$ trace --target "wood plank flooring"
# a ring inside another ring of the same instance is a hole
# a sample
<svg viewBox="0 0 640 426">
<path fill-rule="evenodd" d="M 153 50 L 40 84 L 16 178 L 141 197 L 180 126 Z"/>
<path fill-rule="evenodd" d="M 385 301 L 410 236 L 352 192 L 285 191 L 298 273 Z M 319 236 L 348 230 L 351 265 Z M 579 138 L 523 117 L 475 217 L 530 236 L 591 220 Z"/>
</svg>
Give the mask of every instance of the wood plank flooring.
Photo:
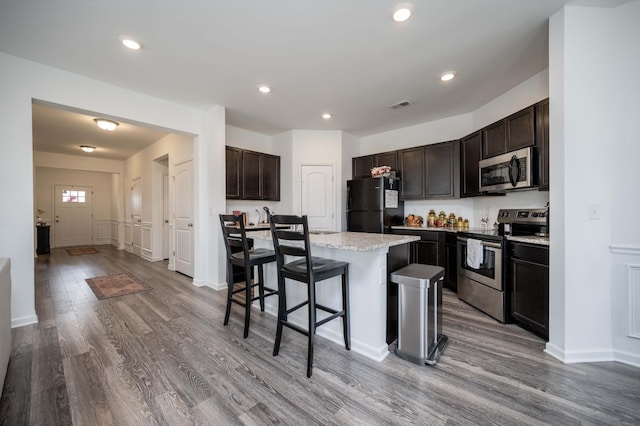
<svg viewBox="0 0 640 426">
<path fill-rule="evenodd" d="M 609 425 L 640 424 L 640 369 L 617 363 L 600 363 L 564 365 L 542 352 L 545 342 L 514 325 L 502 325 L 462 302 L 451 292 L 444 293 L 443 328 L 450 342 L 436 367 L 421 367 L 402 360 L 392 354 L 380 364 L 319 337 L 316 342 L 313 378 L 305 378 L 305 336 L 285 330 L 279 357 L 271 356 L 275 330 L 275 318 L 254 308 L 249 338 L 242 339 L 243 321 L 241 307 L 234 305 L 229 326 L 222 326 L 226 292 L 194 287 L 189 278 L 167 270 L 164 262 L 151 263 L 109 246 L 98 246 L 99 254 L 70 256 L 61 248 L 36 260 L 36 307 L 40 322 L 36 325 L 14 329 L 12 354 L 0 407 L 0 425 L 146 425 L 309 424 L 362 425 L 395 424 L 454 425 L 472 424 L 527 425 Z M 128 272 L 154 287 L 152 291 L 98 301 L 84 278 Z"/>
</svg>

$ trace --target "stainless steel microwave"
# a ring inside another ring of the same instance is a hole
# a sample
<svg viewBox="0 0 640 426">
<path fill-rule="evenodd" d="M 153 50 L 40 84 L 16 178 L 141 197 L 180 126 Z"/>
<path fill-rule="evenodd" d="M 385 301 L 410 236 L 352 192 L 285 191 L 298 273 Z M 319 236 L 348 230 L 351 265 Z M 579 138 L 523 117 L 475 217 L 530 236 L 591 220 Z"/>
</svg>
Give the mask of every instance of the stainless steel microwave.
<svg viewBox="0 0 640 426">
<path fill-rule="evenodd" d="M 480 180 L 480 191 L 503 191 L 507 190 L 528 188 L 537 185 L 534 167 L 535 163 L 533 158 L 535 154 L 535 148 L 529 147 L 493 157 L 481 160 L 479 164 Z"/>
</svg>

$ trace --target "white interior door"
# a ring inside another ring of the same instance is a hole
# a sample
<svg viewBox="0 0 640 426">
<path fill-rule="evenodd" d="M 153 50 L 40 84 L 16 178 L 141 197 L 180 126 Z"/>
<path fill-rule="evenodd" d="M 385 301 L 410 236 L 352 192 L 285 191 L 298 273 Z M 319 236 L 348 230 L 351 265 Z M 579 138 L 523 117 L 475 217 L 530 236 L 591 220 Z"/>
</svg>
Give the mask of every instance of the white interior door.
<svg viewBox="0 0 640 426">
<path fill-rule="evenodd" d="M 142 200 L 141 191 L 141 178 L 132 180 L 131 193 L 131 205 L 132 233 L 133 253 L 139 256 L 142 254 L 141 243 L 142 228 L 141 219 Z"/>
<path fill-rule="evenodd" d="M 301 198 L 302 204 L 301 209 L 301 213 L 308 216 L 309 228 L 316 230 L 336 230 L 334 186 L 335 178 L 333 165 L 301 165 Z"/>
<path fill-rule="evenodd" d="M 55 201 L 54 206 L 55 211 L 54 234 L 54 239 L 55 247 L 62 247 L 82 245 L 90 245 L 92 242 L 92 218 L 93 214 L 92 207 L 92 188 L 72 185 L 54 185 L 54 197 Z"/>
<path fill-rule="evenodd" d="M 168 259 L 170 254 L 169 245 L 169 221 L 170 217 L 169 198 L 169 179 L 168 175 L 164 174 L 162 175 L 163 189 L 163 259 Z"/>
<path fill-rule="evenodd" d="M 175 203 L 175 226 L 176 230 L 175 247 L 175 270 L 193 278 L 194 271 L 193 252 L 193 181 L 192 160 L 178 165 L 175 169 L 174 185 Z"/>
</svg>

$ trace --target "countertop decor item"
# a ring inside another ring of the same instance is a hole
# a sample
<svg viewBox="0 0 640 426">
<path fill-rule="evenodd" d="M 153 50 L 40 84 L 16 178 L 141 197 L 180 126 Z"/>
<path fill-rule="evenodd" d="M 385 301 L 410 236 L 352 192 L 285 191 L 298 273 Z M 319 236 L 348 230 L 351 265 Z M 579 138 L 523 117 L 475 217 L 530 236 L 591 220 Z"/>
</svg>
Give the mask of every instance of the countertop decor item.
<svg viewBox="0 0 640 426">
<path fill-rule="evenodd" d="M 379 166 L 377 167 L 373 167 L 371 170 L 371 176 L 374 177 L 389 177 L 390 175 L 391 167 L 389 166 Z"/>
</svg>

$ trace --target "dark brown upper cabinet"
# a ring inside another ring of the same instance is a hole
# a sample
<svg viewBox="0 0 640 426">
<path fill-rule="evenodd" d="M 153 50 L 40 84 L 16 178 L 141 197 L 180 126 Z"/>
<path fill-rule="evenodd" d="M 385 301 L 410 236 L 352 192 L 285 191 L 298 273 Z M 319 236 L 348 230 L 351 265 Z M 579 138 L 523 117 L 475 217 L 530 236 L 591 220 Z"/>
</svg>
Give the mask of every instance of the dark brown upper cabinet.
<svg viewBox="0 0 640 426">
<path fill-rule="evenodd" d="M 465 137 L 460 140 L 461 164 L 461 185 L 462 197 L 468 197 L 481 195 L 480 189 L 479 172 L 479 163 L 481 159 L 482 149 L 482 143 L 483 131 L 477 131 Z"/>
<path fill-rule="evenodd" d="M 374 164 L 374 155 L 366 155 L 368 156 L 354 157 L 352 160 L 352 178 L 360 178 L 371 177 L 371 169 Z"/>
<path fill-rule="evenodd" d="M 452 141 L 424 146 L 425 162 L 425 198 L 457 198 L 460 194 L 460 160 L 459 141 Z"/>
<path fill-rule="evenodd" d="M 240 199 L 242 192 L 242 150 L 238 148 L 227 146 L 226 151 L 226 199 Z"/>
<path fill-rule="evenodd" d="M 485 127 L 482 131 L 483 138 L 482 151 L 482 159 L 487 158 L 505 153 L 506 151 L 506 127 L 504 119 Z"/>
<path fill-rule="evenodd" d="M 419 146 L 398 151 L 399 167 L 399 173 L 401 177 L 401 192 L 400 197 L 403 199 L 421 199 L 425 198 L 425 177 L 424 179 L 425 163 L 424 146 Z"/>
<path fill-rule="evenodd" d="M 398 171 L 398 156 L 397 151 L 389 152 L 374 154 L 373 165 L 374 167 L 383 166 L 390 166 L 392 171 Z"/>
<path fill-rule="evenodd" d="M 280 201 L 280 157 L 273 155 L 226 146 L 226 199 L 267 200 Z"/>
<path fill-rule="evenodd" d="M 538 151 L 539 169 L 539 190 L 549 190 L 549 99 L 546 99 L 536 104 L 536 143 Z"/>
<path fill-rule="evenodd" d="M 530 106 L 486 127 L 482 130 L 483 134 L 483 144 L 482 159 L 491 157 L 522 148 L 535 145 L 535 106 Z"/>
</svg>

